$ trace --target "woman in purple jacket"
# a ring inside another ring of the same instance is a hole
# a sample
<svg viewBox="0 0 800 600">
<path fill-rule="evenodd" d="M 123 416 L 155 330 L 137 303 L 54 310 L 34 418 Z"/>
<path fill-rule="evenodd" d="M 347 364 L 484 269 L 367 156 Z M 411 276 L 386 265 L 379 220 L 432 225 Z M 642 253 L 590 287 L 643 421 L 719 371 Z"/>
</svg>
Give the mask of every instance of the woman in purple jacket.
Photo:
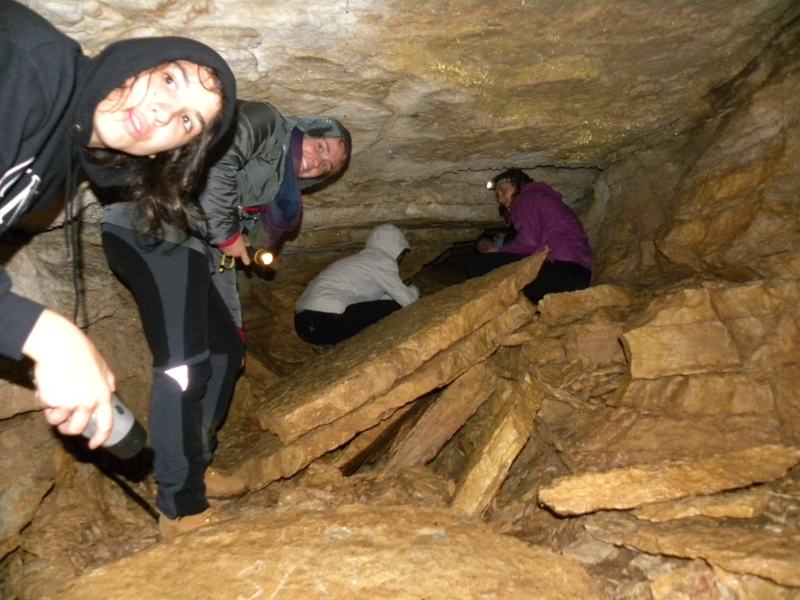
<svg viewBox="0 0 800 600">
<path fill-rule="evenodd" d="M 478 241 L 478 255 L 467 268 L 467 277 L 480 276 L 494 269 L 548 248 L 548 255 L 536 278 L 522 289 L 531 302 L 536 303 L 546 294 L 584 289 L 589 286 L 591 278 L 592 256 L 587 237 L 580 222 L 574 212 L 563 202 L 559 193 L 545 183 L 535 182 L 522 170 L 513 167 L 492 178 L 490 188 L 495 190 L 496 199 L 515 233 L 514 238 L 499 245 L 485 238 Z"/>
</svg>

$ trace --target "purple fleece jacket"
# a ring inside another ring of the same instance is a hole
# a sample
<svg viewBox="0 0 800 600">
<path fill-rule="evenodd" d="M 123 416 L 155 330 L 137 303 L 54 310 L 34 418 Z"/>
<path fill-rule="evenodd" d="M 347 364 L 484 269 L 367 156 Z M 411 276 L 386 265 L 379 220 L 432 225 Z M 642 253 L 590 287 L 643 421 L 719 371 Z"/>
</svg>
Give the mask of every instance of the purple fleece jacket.
<svg viewBox="0 0 800 600">
<path fill-rule="evenodd" d="M 560 261 L 577 263 L 591 270 L 592 256 L 587 237 L 579 220 L 575 214 L 561 199 L 561 195 L 545 183 L 535 182 L 523 187 L 512 206 L 510 214 L 511 223 L 516 232 L 516 237 L 501 248 L 500 252 L 530 255 L 549 247 L 548 261 Z"/>
</svg>

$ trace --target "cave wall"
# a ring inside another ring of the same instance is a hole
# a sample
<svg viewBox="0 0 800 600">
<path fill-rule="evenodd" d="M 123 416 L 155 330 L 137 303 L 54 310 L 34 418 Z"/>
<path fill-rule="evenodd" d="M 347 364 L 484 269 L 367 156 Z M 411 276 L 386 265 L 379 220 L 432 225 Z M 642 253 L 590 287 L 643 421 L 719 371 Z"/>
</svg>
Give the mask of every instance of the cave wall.
<svg viewBox="0 0 800 600">
<path fill-rule="evenodd" d="M 598 261 L 597 274 L 601 280 L 635 283 L 672 275 L 700 274 L 734 278 L 798 276 L 798 174 L 798 53 L 800 29 L 796 20 L 785 27 L 759 56 L 737 77 L 708 93 L 714 109 L 709 117 L 661 144 L 647 147 L 611 164 L 600 176 L 594 189 L 595 201 L 584 217 Z"/>
<path fill-rule="evenodd" d="M 581 214 L 597 256 L 596 280 L 644 285 L 676 278 L 797 278 L 800 271 L 798 87 L 799 7 L 791 1 L 705 2 L 583 2 L 338 2 L 284 6 L 277 2 L 211 1 L 168 3 L 152 1 L 79 2 L 27 1 L 93 51 L 117 37 L 155 33 L 191 35 L 213 44 L 234 64 L 245 97 L 270 100 L 290 114 L 328 113 L 343 119 L 353 130 L 356 148 L 350 171 L 336 184 L 308 198 L 303 232 L 287 250 L 284 269 L 262 294 L 263 305 L 287 309 L 304 282 L 326 263 L 358 247 L 373 224 L 389 220 L 408 228 L 410 241 L 431 258 L 454 242 L 470 239 L 484 226 L 499 223 L 484 181 L 503 167 L 517 165 L 554 185 Z M 4 554 L 19 547 L 22 532 L 54 484 L 65 450 L 36 413 L 36 404 L 19 367 L 4 361 L 0 367 L 9 381 L 0 381 L 0 445 L 5 462 L 0 470 L 0 550 Z M 114 281 L 103 260 L 96 227 L 98 210 L 89 197 L 84 237 L 90 333 L 113 368 L 125 399 L 145 421 L 150 359 L 129 294 Z M 69 270 L 57 217 L 54 227 L 25 244 L 3 243 L 16 289 L 70 315 L 72 310 Z"/>
</svg>

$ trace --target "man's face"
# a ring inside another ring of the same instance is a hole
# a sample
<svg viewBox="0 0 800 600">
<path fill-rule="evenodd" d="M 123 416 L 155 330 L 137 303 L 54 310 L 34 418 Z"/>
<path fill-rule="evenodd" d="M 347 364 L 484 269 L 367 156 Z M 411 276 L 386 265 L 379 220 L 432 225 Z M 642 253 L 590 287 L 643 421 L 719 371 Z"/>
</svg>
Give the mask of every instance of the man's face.
<svg viewBox="0 0 800 600">
<path fill-rule="evenodd" d="M 219 115 L 221 108 L 221 96 L 208 85 L 210 74 L 208 69 L 180 59 L 129 79 L 123 87 L 114 90 L 99 104 L 94 113 L 92 138 L 89 147 L 101 147 L 140 156 L 152 155 L 185 145 L 197 136 Z"/>
<path fill-rule="evenodd" d="M 510 210 L 513 203 L 516 190 L 515 186 L 509 181 L 501 181 L 496 187 L 495 192 L 496 198 L 499 204 L 508 210 Z"/>
<path fill-rule="evenodd" d="M 340 170 L 346 161 L 346 151 L 344 141 L 339 138 L 321 138 L 304 135 L 302 145 L 302 157 L 298 175 L 299 179 L 311 179 L 334 174 Z"/>
</svg>

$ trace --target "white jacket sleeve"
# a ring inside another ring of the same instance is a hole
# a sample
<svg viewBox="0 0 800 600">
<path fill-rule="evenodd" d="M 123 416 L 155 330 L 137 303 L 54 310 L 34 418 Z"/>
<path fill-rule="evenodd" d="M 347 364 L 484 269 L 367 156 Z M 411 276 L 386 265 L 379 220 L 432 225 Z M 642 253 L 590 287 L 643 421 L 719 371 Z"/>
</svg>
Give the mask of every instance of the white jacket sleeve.
<svg viewBox="0 0 800 600">
<path fill-rule="evenodd" d="M 414 303 L 420 296 L 420 291 L 416 286 L 410 285 L 405 285 L 400 277 L 398 267 L 395 261 L 391 259 L 384 264 L 382 264 L 376 275 L 377 282 L 381 287 L 385 293 L 404 307 Z"/>
</svg>

